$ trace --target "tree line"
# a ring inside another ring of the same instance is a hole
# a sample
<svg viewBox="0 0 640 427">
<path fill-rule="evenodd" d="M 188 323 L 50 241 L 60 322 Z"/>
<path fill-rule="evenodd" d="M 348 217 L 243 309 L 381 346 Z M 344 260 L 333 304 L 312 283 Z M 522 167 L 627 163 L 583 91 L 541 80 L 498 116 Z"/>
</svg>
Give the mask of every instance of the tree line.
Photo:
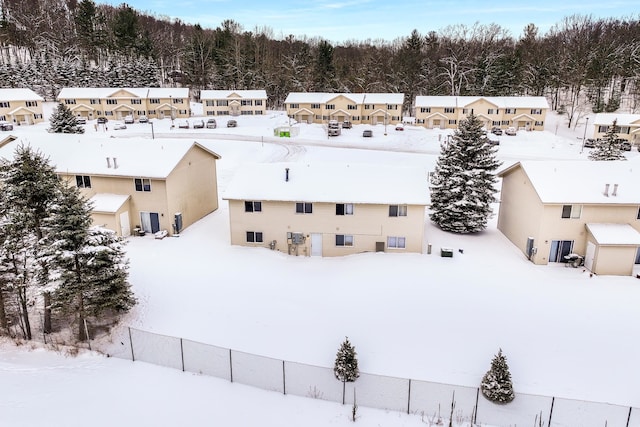
<svg viewBox="0 0 640 427">
<path fill-rule="evenodd" d="M 498 25 L 455 25 L 422 33 L 418 30 L 392 41 L 368 38 L 335 44 L 324 39 L 289 36 L 276 40 L 271 29 L 266 27 L 247 30 L 234 20 L 224 20 L 215 30 L 185 23 L 178 19 L 141 13 L 124 4 L 117 7 L 95 3 L 91 0 L 0 0 L 0 84 L 10 87 L 32 87 L 50 99 L 63 86 L 183 86 L 193 88 L 196 99 L 201 89 L 266 89 L 272 107 L 281 108 L 288 93 L 304 91 L 348 92 L 404 92 L 407 113 L 416 95 L 548 96 L 553 108 L 567 113 L 571 125 L 585 102 L 596 112 L 617 110 L 623 97 L 632 111 L 640 110 L 640 21 L 637 16 L 620 19 L 597 19 L 590 16 L 570 15 L 554 25 L 543 35 L 534 23 L 527 25 L 518 37 Z"/>
</svg>

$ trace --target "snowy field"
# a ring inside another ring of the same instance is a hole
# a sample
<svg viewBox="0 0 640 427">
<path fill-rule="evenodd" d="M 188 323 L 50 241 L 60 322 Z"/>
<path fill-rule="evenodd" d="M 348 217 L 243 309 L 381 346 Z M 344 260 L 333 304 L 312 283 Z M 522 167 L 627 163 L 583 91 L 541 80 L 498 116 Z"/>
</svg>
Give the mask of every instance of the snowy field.
<svg viewBox="0 0 640 427">
<path fill-rule="evenodd" d="M 425 241 L 433 246 L 433 254 L 363 254 L 340 258 L 292 257 L 266 249 L 229 246 L 228 205 L 222 199 L 218 210 L 184 231 L 178 239 L 129 238 L 128 252 L 131 260 L 130 279 L 140 303 L 124 320 L 123 325 L 280 359 L 331 367 L 338 347 L 346 335 L 356 347 L 362 372 L 477 387 L 499 347 L 507 357 L 516 392 L 589 400 L 640 407 L 638 359 L 640 280 L 633 277 L 590 276 L 581 269 L 532 265 L 496 228 L 494 217 L 485 233 L 459 236 L 441 232 L 425 216 Z M 0 425 L 109 426 L 115 425 L 340 426 L 349 424 L 350 407 L 267 392 L 212 378 L 90 354 L 74 357 L 0 343 Z M 218 183 L 221 196 L 240 163 L 284 161 L 305 162 L 332 161 L 391 164 L 412 164 L 433 170 L 440 144 L 449 132 L 408 126 L 401 133 L 390 127 L 358 125 L 329 140 L 321 125 L 301 125 L 299 137 L 274 141 L 272 128 L 289 122 L 280 111 L 262 117 L 238 117 L 238 128 L 228 130 L 220 118 L 217 129 L 170 129 L 170 120 L 155 121 L 152 132 L 160 144 L 170 143 L 170 138 L 189 138 L 206 145 L 223 157 L 218 164 Z M 587 159 L 588 150 L 580 151 L 584 128 L 567 129 L 561 117 L 549 112 L 546 132 L 518 132 L 517 136 L 500 136 L 499 157 L 506 166 L 520 159 Z M 360 408 L 358 421 L 369 426 L 425 426 L 420 416 Z M 152 135 L 150 125 L 135 124 L 124 130 L 96 129 L 90 124 L 85 135 L 68 136 L 81 140 Z M 112 337 L 93 343 L 112 355 L 123 351 L 126 328 L 118 328 Z M 16 128 L 13 133 L 26 141 L 47 138 L 46 124 Z M 439 258 L 439 247 L 455 247 L 454 258 Z M 635 167 L 640 160 L 638 151 L 625 153 Z M 373 129 L 374 138 L 362 138 L 363 129 Z"/>
</svg>

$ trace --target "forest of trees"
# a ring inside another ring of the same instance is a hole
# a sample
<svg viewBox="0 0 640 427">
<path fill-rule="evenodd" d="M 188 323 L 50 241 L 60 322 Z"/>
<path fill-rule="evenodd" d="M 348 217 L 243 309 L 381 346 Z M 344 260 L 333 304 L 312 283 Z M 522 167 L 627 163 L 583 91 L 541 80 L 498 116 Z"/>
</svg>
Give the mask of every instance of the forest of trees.
<svg viewBox="0 0 640 427">
<path fill-rule="evenodd" d="M 117 7 L 95 3 L 91 0 L 0 0 L 0 84 L 9 87 L 29 87 L 51 100 L 62 86 L 189 86 L 197 100 L 200 89 L 267 89 L 271 108 L 281 108 L 288 93 L 295 91 L 362 92 L 405 92 L 405 109 L 408 113 L 415 95 L 546 95 L 553 107 L 567 114 L 571 126 L 586 105 L 595 112 L 617 110 L 622 99 L 626 109 L 634 112 L 640 110 L 640 21 L 637 16 L 621 19 L 598 19 L 588 16 L 568 16 L 544 34 L 533 24 L 528 24 L 518 36 L 497 25 L 449 26 L 436 31 L 428 28 L 413 31 L 405 37 L 390 41 L 372 39 L 354 40 L 335 45 L 325 39 L 288 36 L 283 39 L 275 39 L 270 28 L 245 29 L 236 21 L 226 20 L 213 30 L 167 17 L 144 14 L 124 4 Z"/>
</svg>

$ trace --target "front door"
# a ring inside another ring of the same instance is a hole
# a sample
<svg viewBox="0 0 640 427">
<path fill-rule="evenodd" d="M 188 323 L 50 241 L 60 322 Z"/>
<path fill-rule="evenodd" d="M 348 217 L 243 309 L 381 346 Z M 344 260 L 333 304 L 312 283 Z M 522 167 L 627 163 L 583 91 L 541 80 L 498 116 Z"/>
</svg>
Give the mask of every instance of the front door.
<svg viewBox="0 0 640 427">
<path fill-rule="evenodd" d="M 588 270 L 593 271 L 593 261 L 594 263 L 596 245 L 595 244 L 591 242 L 587 242 L 587 245 L 585 257 L 585 266 Z"/>
<path fill-rule="evenodd" d="M 560 262 L 565 263 L 569 261 L 564 257 L 572 252 L 573 245 L 573 241 L 565 240 L 567 241 L 558 240 L 554 240 L 551 242 L 551 246 L 549 258 L 549 262 Z"/>
<path fill-rule="evenodd" d="M 322 256 L 322 234 L 318 233 L 312 233 L 311 236 L 311 256 Z"/>
</svg>

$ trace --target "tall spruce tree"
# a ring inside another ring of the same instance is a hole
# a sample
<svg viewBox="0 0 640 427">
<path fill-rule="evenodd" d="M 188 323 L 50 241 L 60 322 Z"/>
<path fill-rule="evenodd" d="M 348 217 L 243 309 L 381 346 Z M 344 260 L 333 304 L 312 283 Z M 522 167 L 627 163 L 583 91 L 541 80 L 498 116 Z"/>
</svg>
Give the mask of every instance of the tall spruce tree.
<svg viewBox="0 0 640 427">
<path fill-rule="evenodd" d="M 81 195 L 76 187 L 67 186 L 62 189 L 60 200 L 53 208 L 53 214 L 47 225 L 47 250 L 43 257 L 48 269 L 49 282 L 51 283 L 53 296 L 53 308 L 76 316 L 78 331 L 78 340 L 86 340 L 85 321 L 91 317 L 97 317 L 107 311 L 125 312 L 132 308 L 136 301 L 128 282 L 128 265 L 123 248 L 123 240 L 109 230 L 91 226 L 91 205 Z"/>
<path fill-rule="evenodd" d="M 594 147 L 589 154 L 589 160 L 604 161 L 627 160 L 622 151 L 621 141 L 617 134 L 618 127 L 617 126 L 617 120 L 614 120 L 611 126 L 608 127 L 606 134 L 602 138 L 597 140 Z"/>
<path fill-rule="evenodd" d="M 441 150 L 431 182 L 431 211 L 430 218 L 443 230 L 458 233 L 474 233 L 484 230 L 492 213 L 491 204 L 496 201 L 494 185 L 497 181 L 494 172 L 501 164 L 496 157 L 497 148 L 490 144 L 482 123 L 475 115 L 471 114 L 465 119 L 460 120 L 459 126 L 450 140 L 441 143 Z"/>
<path fill-rule="evenodd" d="M 345 337 L 345 341 L 341 345 L 337 353 L 334 368 L 334 373 L 337 379 L 343 382 L 354 382 L 359 376 L 359 372 L 357 356 L 355 349 L 349 341 L 348 337 Z"/>
<path fill-rule="evenodd" d="M 56 133 L 66 133 L 75 134 L 84 133 L 85 129 L 77 123 L 77 119 L 65 104 L 60 103 L 53 113 L 50 119 L 50 125 L 49 132 Z"/>
<path fill-rule="evenodd" d="M 508 403 L 514 400 L 515 396 L 512 383 L 511 376 L 505 357 L 500 349 L 498 354 L 492 360 L 490 369 L 484 376 L 481 383 L 481 390 L 484 396 L 491 401 L 497 403 Z"/>
</svg>

